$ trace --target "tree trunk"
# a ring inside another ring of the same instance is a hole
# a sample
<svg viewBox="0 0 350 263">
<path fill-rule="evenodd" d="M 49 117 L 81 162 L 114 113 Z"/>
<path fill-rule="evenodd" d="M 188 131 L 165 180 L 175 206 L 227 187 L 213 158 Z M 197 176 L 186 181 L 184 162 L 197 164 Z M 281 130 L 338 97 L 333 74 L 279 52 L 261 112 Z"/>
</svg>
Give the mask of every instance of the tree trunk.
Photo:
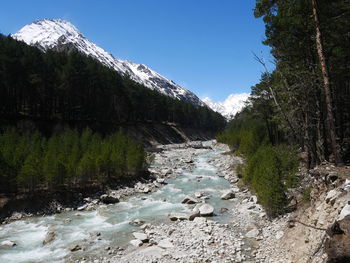
<svg viewBox="0 0 350 263">
<path fill-rule="evenodd" d="M 321 67 L 324 85 L 324 89 L 325 97 L 327 112 L 327 118 L 328 122 L 327 126 L 330 137 L 332 152 L 334 156 L 334 160 L 336 164 L 340 164 L 342 161 L 339 153 L 339 149 L 336 138 L 335 124 L 335 120 L 333 112 L 332 103 L 330 80 L 327 66 L 322 44 L 322 38 L 318 14 L 317 4 L 316 0 L 312 0 L 312 6 L 316 32 L 316 45 Z"/>
</svg>

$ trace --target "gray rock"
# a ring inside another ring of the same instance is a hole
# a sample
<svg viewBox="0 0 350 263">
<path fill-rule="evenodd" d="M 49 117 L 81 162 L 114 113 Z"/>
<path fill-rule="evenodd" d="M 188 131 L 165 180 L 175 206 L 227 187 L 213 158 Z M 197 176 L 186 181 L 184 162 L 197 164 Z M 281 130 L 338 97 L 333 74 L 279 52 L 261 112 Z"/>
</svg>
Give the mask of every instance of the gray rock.
<svg viewBox="0 0 350 263">
<path fill-rule="evenodd" d="M 198 200 L 194 199 L 194 198 L 187 196 L 182 200 L 183 201 L 180 203 L 184 204 L 194 204 L 198 203 Z"/>
<path fill-rule="evenodd" d="M 100 196 L 100 201 L 105 204 L 112 204 L 117 203 L 119 202 L 119 198 L 116 196 L 109 195 L 105 194 L 104 194 Z"/>
<path fill-rule="evenodd" d="M 77 208 L 77 211 L 82 211 L 86 209 L 88 205 L 86 204 L 83 205 Z"/>
<path fill-rule="evenodd" d="M 174 246 L 170 240 L 171 239 L 165 239 L 161 240 L 158 244 L 158 246 L 165 249 L 169 248 L 173 248 Z"/>
<path fill-rule="evenodd" d="M 189 216 L 187 214 L 181 213 L 173 213 L 173 212 L 169 214 L 169 217 L 171 221 L 184 220 L 189 220 Z"/>
<path fill-rule="evenodd" d="M 257 229 L 253 229 L 251 230 L 244 235 L 248 238 L 257 238 L 260 233 L 261 232 Z"/>
<path fill-rule="evenodd" d="M 230 188 L 229 190 L 225 190 L 221 196 L 221 199 L 224 200 L 228 200 L 234 198 L 235 198 L 235 194 Z"/>
<path fill-rule="evenodd" d="M 55 240 L 56 236 L 55 232 L 51 231 L 47 233 L 45 239 L 43 241 L 43 245 L 45 245 L 49 243 L 50 243 Z"/>
<path fill-rule="evenodd" d="M 214 211 L 214 207 L 208 204 L 204 204 L 200 206 L 199 209 L 200 216 L 212 216 Z"/>
<path fill-rule="evenodd" d="M 78 251 L 83 249 L 78 245 L 74 245 L 76 246 L 72 246 L 70 249 L 71 253 L 72 252 Z"/>
<path fill-rule="evenodd" d="M 136 239 L 140 240 L 144 243 L 145 243 L 149 241 L 149 238 L 147 234 L 139 232 L 134 232 L 133 235 Z"/>
<path fill-rule="evenodd" d="M 9 248 L 13 247 L 17 245 L 14 241 L 6 240 L 4 242 L 3 240 L 0 244 L 0 248 Z"/>
<path fill-rule="evenodd" d="M 140 226 L 144 224 L 145 222 L 145 221 L 138 219 L 136 219 L 129 222 L 129 224 L 133 226 Z"/>
<path fill-rule="evenodd" d="M 134 246 L 137 247 L 139 247 L 143 245 L 143 242 L 141 240 L 137 239 L 133 240 L 132 239 L 129 243 Z"/>
</svg>

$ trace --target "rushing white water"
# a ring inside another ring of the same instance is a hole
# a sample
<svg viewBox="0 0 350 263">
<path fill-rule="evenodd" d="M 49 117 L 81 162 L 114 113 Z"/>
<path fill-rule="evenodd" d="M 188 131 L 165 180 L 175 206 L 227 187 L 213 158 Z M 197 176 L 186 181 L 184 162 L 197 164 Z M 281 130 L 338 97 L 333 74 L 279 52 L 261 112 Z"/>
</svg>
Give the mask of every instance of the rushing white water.
<svg viewBox="0 0 350 263">
<path fill-rule="evenodd" d="M 5 249 L 0 247 L 0 262 L 8 263 L 41 262 L 65 262 L 65 258 L 73 253 L 69 249 L 78 244 L 85 250 L 74 252 L 75 256 L 96 254 L 106 247 L 125 246 L 131 238 L 131 232 L 137 228 L 128 223 L 137 218 L 151 223 L 167 220 L 169 212 L 189 212 L 189 206 L 181 204 L 181 200 L 187 195 L 193 196 L 194 192 L 199 191 L 211 197 L 206 201 L 216 207 L 214 220 L 225 221 L 225 217 L 219 214 L 220 207 L 230 207 L 232 203 L 220 199 L 221 191 L 230 187 L 230 183 L 218 176 L 217 169 L 208 162 L 209 158 L 221 153 L 220 151 L 212 151 L 195 157 L 195 168 L 191 171 L 182 171 L 181 175 L 176 178 L 167 180 L 168 184 L 160 188 L 156 192 L 149 194 L 140 194 L 131 197 L 127 200 L 113 205 L 101 206 L 95 211 L 78 211 L 66 212 L 51 216 L 35 217 L 13 222 L 0 227 L 0 242 L 7 240 L 14 241 L 18 246 Z M 50 230 L 56 234 L 55 240 L 49 244 L 43 245 L 43 241 Z"/>
</svg>

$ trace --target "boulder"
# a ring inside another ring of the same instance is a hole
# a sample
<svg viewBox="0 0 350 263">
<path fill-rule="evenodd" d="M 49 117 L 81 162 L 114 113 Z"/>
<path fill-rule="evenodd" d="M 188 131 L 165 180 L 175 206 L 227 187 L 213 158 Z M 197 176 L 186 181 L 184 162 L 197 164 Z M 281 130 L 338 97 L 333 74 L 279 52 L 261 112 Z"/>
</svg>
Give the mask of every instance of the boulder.
<svg viewBox="0 0 350 263">
<path fill-rule="evenodd" d="M 207 219 L 203 217 L 198 217 L 194 218 L 193 222 L 197 224 L 205 224 L 207 221 Z"/>
<path fill-rule="evenodd" d="M 149 240 L 149 238 L 147 234 L 140 232 L 134 232 L 133 235 L 136 239 L 140 240 L 144 243 L 148 242 Z"/>
<path fill-rule="evenodd" d="M 77 208 L 77 211 L 82 211 L 86 209 L 88 205 L 86 204 L 83 205 Z"/>
<path fill-rule="evenodd" d="M 83 249 L 78 245 L 74 245 L 76 246 L 72 246 L 70 249 L 71 253 L 72 252 L 78 251 Z"/>
<path fill-rule="evenodd" d="M 134 246 L 137 247 L 139 247 L 143 245 L 143 242 L 141 240 L 137 239 L 133 240 L 132 239 L 129 243 Z"/>
<path fill-rule="evenodd" d="M 198 203 L 198 200 L 194 199 L 194 198 L 187 196 L 182 200 L 183 201 L 180 203 L 184 204 L 194 204 Z"/>
<path fill-rule="evenodd" d="M 199 192 L 195 192 L 195 194 L 194 194 L 196 198 L 201 198 L 203 195 L 203 193 Z"/>
<path fill-rule="evenodd" d="M 199 209 L 200 216 L 212 216 L 214 211 L 214 207 L 208 204 L 204 204 L 200 206 Z"/>
<path fill-rule="evenodd" d="M 233 190 L 229 189 L 230 190 L 225 190 L 221 196 L 221 199 L 224 200 L 228 200 L 234 198 L 235 198 L 235 192 L 234 194 Z"/>
<path fill-rule="evenodd" d="M 260 233 L 258 229 L 253 229 L 251 230 L 244 235 L 248 238 L 256 238 L 258 237 Z"/>
<path fill-rule="evenodd" d="M 171 239 L 165 239 L 161 240 L 158 244 L 158 246 L 165 249 L 169 248 L 173 248 L 174 246 L 170 240 Z"/>
<path fill-rule="evenodd" d="M 133 226 L 140 226 L 144 224 L 145 222 L 145 221 L 138 219 L 136 219 L 129 222 L 129 224 Z"/>
<path fill-rule="evenodd" d="M 157 178 L 156 181 L 157 183 L 166 185 L 167 184 L 164 178 Z"/>
<path fill-rule="evenodd" d="M 0 248 L 9 248 L 13 247 L 17 245 L 14 241 L 6 240 L 4 242 L 3 240 L 0 244 Z"/>
<path fill-rule="evenodd" d="M 339 216 L 340 220 L 336 220 L 327 230 L 328 237 L 325 243 L 325 251 L 328 257 L 328 262 L 350 262 L 350 211 L 346 211 L 350 205 L 348 205 L 343 208 L 341 215 Z"/>
<path fill-rule="evenodd" d="M 169 217 L 171 221 L 184 220 L 189 220 L 189 216 L 187 214 L 181 213 L 173 213 L 173 212 L 169 214 Z"/>
<path fill-rule="evenodd" d="M 45 239 L 43 241 L 43 245 L 45 245 L 49 243 L 50 243 L 55 240 L 56 236 L 55 232 L 51 231 L 47 233 Z"/>
<path fill-rule="evenodd" d="M 325 199 L 326 203 L 331 203 L 329 204 L 333 205 L 335 201 L 341 193 L 337 190 L 335 189 L 330 190 L 327 194 L 327 195 Z"/>
<path fill-rule="evenodd" d="M 282 238 L 284 234 L 284 232 L 282 231 L 278 231 L 275 236 L 276 240 L 278 240 Z"/>
<path fill-rule="evenodd" d="M 117 196 L 104 194 L 100 196 L 100 201 L 105 204 L 112 204 L 117 203 L 119 202 L 119 198 Z"/>
<path fill-rule="evenodd" d="M 145 187 L 144 188 L 142 192 L 145 193 L 150 193 L 151 191 L 151 189 L 147 186 Z"/>
</svg>

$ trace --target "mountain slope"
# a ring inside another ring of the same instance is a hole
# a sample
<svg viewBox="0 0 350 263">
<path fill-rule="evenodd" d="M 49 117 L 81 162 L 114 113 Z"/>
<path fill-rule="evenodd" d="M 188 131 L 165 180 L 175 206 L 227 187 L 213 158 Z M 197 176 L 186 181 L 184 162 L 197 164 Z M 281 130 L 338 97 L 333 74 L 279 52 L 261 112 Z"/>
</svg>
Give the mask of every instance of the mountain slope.
<svg viewBox="0 0 350 263">
<path fill-rule="evenodd" d="M 232 119 L 236 113 L 240 111 L 244 106 L 249 96 L 249 94 L 247 93 L 244 93 L 240 94 L 232 94 L 227 97 L 224 101 L 220 102 L 214 102 L 208 97 L 204 98 L 202 101 L 213 110 L 219 113 L 223 116 L 228 120 Z"/>
<path fill-rule="evenodd" d="M 25 26 L 12 36 L 15 39 L 23 41 L 28 44 L 39 48 L 44 51 L 50 49 L 62 52 L 69 52 L 74 49 L 86 55 L 94 58 L 109 67 L 124 75 L 128 75 L 133 80 L 153 90 L 156 90 L 165 95 L 178 99 L 189 102 L 197 106 L 203 106 L 204 104 L 194 93 L 181 87 L 172 81 L 166 78 L 144 65 L 122 60 L 115 58 L 110 54 L 95 44 L 90 41 L 81 34 L 78 29 L 69 22 L 58 19 L 45 19 L 36 21 L 31 24 Z"/>
</svg>

